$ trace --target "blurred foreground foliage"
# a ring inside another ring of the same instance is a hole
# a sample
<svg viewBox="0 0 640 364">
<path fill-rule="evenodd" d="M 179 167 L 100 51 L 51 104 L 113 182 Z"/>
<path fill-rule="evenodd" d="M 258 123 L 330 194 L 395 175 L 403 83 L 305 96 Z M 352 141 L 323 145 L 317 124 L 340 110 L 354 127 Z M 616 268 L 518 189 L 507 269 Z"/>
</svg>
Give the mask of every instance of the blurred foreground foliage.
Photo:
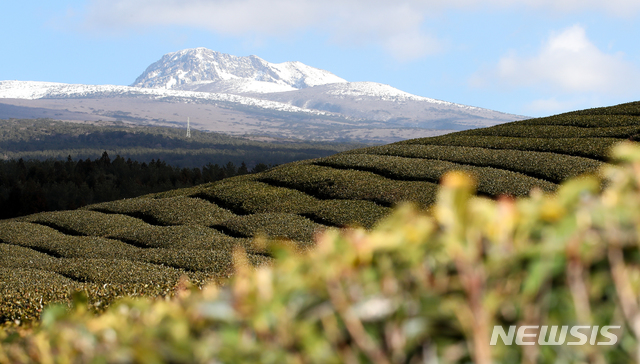
<svg viewBox="0 0 640 364">
<path fill-rule="evenodd" d="M 606 363 L 638 362 L 640 326 L 640 148 L 626 143 L 614 149 L 619 165 L 602 167 L 600 177 L 583 177 L 563 183 L 553 195 L 535 191 L 528 198 L 491 200 L 473 196 L 473 183 L 463 174 L 454 172 L 445 176 L 435 205 L 425 214 L 405 205 L 372 230 L 329 230 L 317 239 L 317 247 L 304 255 L 284 248 L 274 248 L 275 263 L 254 269 L 240 249 L 234 253 L 235 275 L 226 285 L 191 288 L 186 280 L 171 299 L 124 299 L 97 316 L 90 311 L 81 292 L 77 294 L 72 309 L 60 304 L 46 308 L 38 325 L 8 328 L 0 332 L 0 362 L 93 363 L 241 363 L 467 363 Z M 621 325 L 614 346 L 545 346 L 489 345 L 494 325 L 506 328 L 510 325 Z"/>
</svg>

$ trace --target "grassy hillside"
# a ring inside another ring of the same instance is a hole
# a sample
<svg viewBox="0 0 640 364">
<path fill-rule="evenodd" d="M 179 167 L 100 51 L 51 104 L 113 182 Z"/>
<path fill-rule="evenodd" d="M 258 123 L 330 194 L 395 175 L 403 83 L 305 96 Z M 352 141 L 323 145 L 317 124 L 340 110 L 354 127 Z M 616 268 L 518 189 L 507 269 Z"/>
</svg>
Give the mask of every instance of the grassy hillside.
<svg viewBox="0 0 640 364">
<path fill-rule="evenodd" d="M 169 294 L 183 275 L 196 282 L 227 277 L 232 273 L 232 252 L 237 246 L 246 249 L 251 264 L 259 265 L 271 261 L 269 247 L 256 243 L 253 237 L 264 236 L 280 239 L 303 251 L 312 246 L 314 235 L 328 228 L 355 225 L 371 228 L 396 205 L 407 200 L 425 209 L 435 202 L 439 180 L 447 170 L 461 170 L 476 178 L 480 195 L 495 197 L 501 195 L 526 196 L 533 187 L 549 192 L 555 191 L 559 182 L 567 178 L 595 171 L 606 162 L 609 147 L 623 140 L 634 139 L 640 134 L 640 106 L 640 102 L 612 107 L 580 111 L 546 118 L 528 120 L 487 128 L 345 152 L 328 157 L 287 164 L 261 173 L 237 177 L 201 186 L 88 206 L 81 210 L 39 214 L 0 222 L 0 318 L 1 322 L 37 316 L 42 305 L 51 300 L 67 299 L 71 290 L 88 290 L 91 304 L 102 306 L 118 295 Z"/>
</svg>

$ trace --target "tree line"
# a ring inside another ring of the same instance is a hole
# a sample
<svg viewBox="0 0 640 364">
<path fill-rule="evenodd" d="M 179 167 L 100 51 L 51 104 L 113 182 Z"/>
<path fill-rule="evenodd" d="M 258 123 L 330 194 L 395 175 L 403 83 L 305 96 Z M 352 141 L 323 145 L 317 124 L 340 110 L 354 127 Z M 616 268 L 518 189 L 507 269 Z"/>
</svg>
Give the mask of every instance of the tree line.
<svg viewBox="0 0 640 364">
<path fill-rule="evenodd" d="M 106 151 L 99 158 L 74 161 L 70 156 L 64 161 L 51 159 L 43 160 L 0 160 L 0 220 L 39 212 L 74 209 L 90 204 L 140 196 L 146 194 L 193 186 L 239 175 L 264 171 L 273 166 L 259 163 L 250 170 L 243 161 L 238 167 L 232 162 L 222 165 L 209 163 L 201 168 L 182 168 L 169 165 L 160 159 L 142 163 L 118 156 L 112 160 Z"/>
<path fill-rule="evenodd" d="M 186 138 L 183 129 L 167 127 L 138 126 L 132 127 L 119 123 L 108 126 L 78 123 L 71 123 L 46 119 L 13 119 L 0 121 L 0 158 L 9 159 L 35 159 L 44 160 L 49 158 L 63 160 L 69 155 L 82 159 L 99 157 L 104 150 L 111 155 L 125 155 L 135 160 L 148 162 L 153 158 L 159 158 L 171 165 L 185 167 L 201 167 L 209 162 L 223 165 L 230 161 L 239 166 L 244 160 L 250 167 L 260 162 L 268 164 L 282 164 L 300 160 L 324 157 L 365 145 L 360 144 L 334 143 L 284 140 L 276 141 L 257 141 L 210 132 L 192 130 L 191 138 Z"/>
</svg>

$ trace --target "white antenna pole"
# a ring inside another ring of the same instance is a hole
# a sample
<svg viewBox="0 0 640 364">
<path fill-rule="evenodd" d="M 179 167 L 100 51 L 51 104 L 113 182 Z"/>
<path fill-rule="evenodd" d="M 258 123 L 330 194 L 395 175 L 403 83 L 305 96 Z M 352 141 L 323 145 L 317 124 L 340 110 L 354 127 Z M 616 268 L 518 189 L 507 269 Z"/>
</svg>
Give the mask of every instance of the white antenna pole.
<svg viewBox="0 0 640 364">
<path fill-rule="evenodd" d="M 187 126 L 187 130 L 186 137 L 189 138 L 191 137 L 190 128 L 190 120 L 188 116 Z"/>
</svg>

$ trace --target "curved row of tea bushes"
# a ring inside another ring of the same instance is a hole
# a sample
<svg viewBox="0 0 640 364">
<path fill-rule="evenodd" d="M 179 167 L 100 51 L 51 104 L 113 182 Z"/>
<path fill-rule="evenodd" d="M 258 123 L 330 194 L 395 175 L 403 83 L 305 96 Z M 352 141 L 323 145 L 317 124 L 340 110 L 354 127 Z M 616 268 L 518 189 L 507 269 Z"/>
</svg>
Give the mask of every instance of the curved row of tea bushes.
<svg viewBox="0 0 640 364">
<path fill-rule="evenodd" d="M 269 184 L 252 180 L 243 180 L 229 179 L 224 180 L 198 192 L 195 196 L 209 201 L 230 210 L 238 215 L 244 215 L 260 213 L 290 213 L 297 214 L 308 210 L 308 206 L 312 206 L 318 203 L 318 199 L 303 192 L 287 188 L 272 186 Z"/>
<path fill-rule="evenodd" d="M 92 205 L 82 210 L 40 213 L 17 219 L 53 227 L 63 232 L 74 235 L 86 235 L 110 237 L 143 248 L 228 250 L 236 245 L 251 250 L 247 239 L 238 239 L 238 236 L 248 238 L 271 231 L 281 238 L 308 243 L 312 241 L 316 231 L 325 227 L 309 220 L 309 218 L 320 221 L 325 225 L 341 226 L 355 224 L 371 226 L 371 219 L 359 219 L 352 213 L 339 218 L 334 211 L 346 211 L 347 206 L 336 209 L 336 203 L 317 199 L 299 191 L 251 181 L 228 184 L 222 183 L 214 184 L 206 189 L 199 189 L 202 198 L 215 200 L 231 207 L 242 215 L 271 212 L 271 214 L 255 216 L 239 216 L 204 199 L 184 196 L 164 198 L 144 198 L 128 199 Z M 363 203 L 343 200 L 337 204 L 349 204 L 358 213 L 362 212 Z M 332 216 L 324 216 L 327 204 L 331 204 Z M 240 196 L 244 204 L 240 205 L 234 204 L 234 196 Z M 382 212 L 365 214 L 377 218 L 383 216 Z M 223 229 L 222 233 L 206 226 Z M 151 225 L 146 220 L 160 225 Z M 206 217 L 199 216 L 201 211 Z M 289 213 L 283 218 L 282 213 Z"/>
<path fill-rule="evenodd" d="M 21 246 L 10 244 L 0 244 L 0 267 L 7 268 L 20 268 L 44 270 L 56 273 L 79 282 L 106 283 L 141 283 L 150 284 L 164 282 L 176 282 L 185 273 L 175 268 L 142 262 L 119 259 L 73 258 L 59 258 Z"/>
<path fill-rule="evenodd" d="M 338 156 L 324 158 L 314 162 L 315 164 L 337 168 L 371 171 L 389 178 L 408 180 L 424 180 L 437 183 L 446 172 L 453 170 L 461 170 L 472 176 L 478 182 L 477 191 L 485 195 L 494 196 L 504 195 L 527 196 L 533 188 L 538 188 L 548 192 L 555 191 L 557 184 L 510 171 L 488 167 L 478 167 L 438 160 L 409 158 L 383 155 L 355 154 L 343 154 Z"/>
<path fill-rule="evenodd" d="M 246 239 L 240 239 L 229 236 L 216 230 L 203 226 L 193 225 L 159 226 L 147 225 L 142 228 L 126 229 L 117 231 L 109 235 L 110 238 L 118 239 L 143 248 L 157 248 L 173 250 L 179 250 L 183 249 L 192 250 L 232 250 L 234 246 L 244 245 Z"/>
<path fill-rule="evenodd" d="M 300 215 L 289 213 L 257 213 L 252 215 L 238 216 L 225 221 L 219 226 L 226 230 L 236 234 L 248 237 L 261 236 L 268 237 L 272 239 L 285 239 L 304 243 L 306 244 L 300 244 L 300 248 L 307 248 L 311 246 L 316 235 L 326 229 L 326 226 L 314 222 Z"/>
<path fill-rule="evenodd" d="M 414 139 L 404 142 L 396 143 L 403 145 L 412 145 L 416 144 L 423 145 L 457 146 L 472 147 L 477 147 L 491 149 L 509 149 L 527 151 L 549 152 L 589 158 L 602 161 L 606 161 L 610 158 L 608 154 L 611 147 L 623 140 L 612 138 L 528 138 L 493 136 L 476 136 L 453 134 L 449 135 L 429 138 Z"/>
<path fill-rule="evenodd" d="M 46 305 L 53 302 L 67 301 L 71 292 L 82 289 L 85 285 L 53 272 L 16 267 L 8 268 L 0 267 L 0 323 L 11 322 L 18 322 L 28 320 L 37 319 Z"/>
<path fill-rule="evenodd" d="M 347 154 L 372 154 L 414 158 L 442 160 L 457 163 L 486 167 L 490 167 L 518 172 L 529 176 L 546 180 L 555 183 L 559 183 L 568 178 L 596 171 L 605 163 L 591 159 L 545 152 L 533 152 L 513 150 L 499 150 L 471 147 L 420 145 L 397 145 L 394 144 L 343 153 Z"/>
<path fill-rule="evenodd" d="M 182 196 L 177 197 L 155 198 L 134 198 L 101 203 L 88 206 L 85 209 L 116 214 L 124 214 L 137 217 L 155 225 L 179 225 L 194 224 L 206 226 L 218 224 L 228 219 L 237 216 L 231 212 L 207 201 L 201 199 Z"/>
<path fill-rule="evenodd" d="M 0 226 L 0 243 L 9 244 L 20 246 L 41 252 L 45 252 L 53 257 L 104 259 L 124 259 L 136 256 L 140 249 L 120 241 L 92 236 L 70 236 L 50 227 L 27 222 L 1 221 Z"/>
<path fill-rule="evenodd" d="M 221 209 L 206 200 L 186 198 L 172 198 L 168 200 L 195 200 L 199 206 L 207 204 L 225 212 L 225 219 L 206 219 L 213 226 L 222 227 L 236 233 L 231 236 L 215 229 L 191 223 L 182 213 L 179 221 L 190 225 L 151 225 L 137 218 L 120 214 L 99 212 L 94 210 L 106 210 L 105 206 L 92 206 L 87 210 L 47 212 L 14 219 L 18 221 L 30 222 L 51 227 L 67 234 L 76 235 L 105 237 L 119 240 L 141 248 L 217 250 L 232 251 L 236 246 L 251 250 L 250 238 L 267 231 L 277 232 L 279 237 L 308 243 L 313 240 L 314 231 L 321 228 L 302 216 L 289 216 L 285 219 L 276 214 L 252 217 L 238 216 L 226 210 Z M 137 210 L 130 208 L 146 201 L 160 201 L 149 199 L 141 199 L 136 204 L 130 200 L 123 200 L 125 207 L 120 209 L 117 201 L 108 203 L 111 209 L 117 211 L 125 211 L 129 214 L 139 215 Z M 160 205 L 167 205 L 167 201 L 163 201 Z M 241 240 L 234 235 L 241 235 Z M 202 222 L 202 218 L 195 221 Z"/>
<path fill-rule="evenodd" d="M 635 126 L 640 125 L 640 117 L 636 115 L 614 115 L 610 114 L 594 115 L 587 115 L 575 113 L 569 113 L 565 114 L 547 117 L 530 119 L 514 122 L 515 125 L 546 125 L 569 126 L 588 128 L 600 128 L 604 126 L 613 127 Z"/>
<path fill-rule="evenodd" d="M 139 248 L 157 248 L 178 250 L 182 249 L 193 250 L 222 250 L 229 251 L 238 246 L 246 248 L 251 246 L 247 239 L 238 239 L 205 226 L 193 225 L 159 226 L 151 225 L 139 219 L 125 215 L 99 212 L 88 210 L 76 210 L 73 211 L 46 212 L 15 219 L 17 221 L 25 221 L 50 227 L 66 234 L 109 238 L 117 240 Z"/>
<path fill-rule="evenodd" d="M 25 247 L 54 257 L 92 259 L 113 259 L 128 260 L 170 266 L 194 272 L 221 272 L 222 276 L 228 273 L 227 262 L 220 266 L 215 262 L 222 256 L 226 262 L 235 248 L 241 248 L 256 256 L 257 262 L 263 262 L 264 250 L 256 250 L 250 239 L 229 237 L 214 229 L 200 226 L 157 226 L 147 225 L 143 228 L 125 229 L 116 231 L 106 237 L 86 236 L 70 236 L 50 227 L 28 222 L 4 221 L 0 223 L 0 243 Z"/>
<path fill-rule="evenodd" d="M 534 138 L 538 137 L 549 138 L 579 138 L 596 137 L 625 138 L 640 133 L 640 125 L 616 127 L 601 127 L 587 128 L 570 126 L 548 125 L 520 125 L 515 123 L 499 124 L 492 127 L 476 129 L 458 132 L 459 135 L 503 136 L 510 137 L 519 137 Z"/>
<path fill-rule="evenodd" d="M 114 283 L 101 283 L 79 282 L 54 272 L 43 270 L 18 267 L 5 268 L 0 266 L 0 323 L 17 323 L 38 319 L 44 307 L 53 303 L 70 302 L 76 292 L 81 291 L 86 293 L 89 297 L 89 303 L 94 310 L 102 310 L 115 300 L 128 296 L 141 297 L 139 296 L 156 297 L 170 296 L 175 292 L 175 288 L 180 282 L 135 283 L 120 284 Z"/>
<path fill-rule="evenodd" d="M 216 183 L 205 189 L 200 190 L 193 196 L 205 199 L 229 209 L 239 215 L 246 215 L 266 213 L 284 213 L 295 214 L 306 217 L 317 223 L 332 226 L 341 226 L 358 225 L 368 228 L 372 227 L 378 219 L 389 213 L 389 208 L 379 205 L 372 201 L 362 200 L 334 199 L 318 199 L 304 192 L 289 188 L 277 186 L 267 183 L 243 179 L 239 181 L 235 178 Z"/>
<path fill-rule="evenodd" d="M 104 237 L 123 229 L 138 229 L 145 228 L 148 224 L 137 218 L 124 215 L 106 214 L 97 211 L 77 210 L 71 210 L 69 211 L 56 211 L 46 212 L 15 218 L 14 221 L 22 221 L 35 223 L 52 227 L 65 233 L 73 235 L 97 236 Z"/>
<path fill-rule="evenodd" d="M 234 239 L 238 244 L 212 249 L 193 249 L 199 245 L 194 238 L 194 231 L 204 233 L 204 229 L 219 235 L 215 230 L 199 226 L 183 226 L 163 227 L 146 225 L 151 228 L 164 229 L 157 237 L 164 240 L 166 248 L 140 248 L 118 240 L 92 236 L 70 236 L 50 227 L 28 222 L 12 221 L 1 221 L 0 226 L 0 322 L 31 319 L 37 316 L 44 305 L 54 302 L 69 301 L 74 290 L 84 290 L 97 305 L 107 305 L 114 299 L 123 295 L 136 294 L 156 296 L 171 293 L 184 275 L 194 284 L 227 278 L 233 271 L 232 252 L 237 247 L 246 248 L 249 263 L 255 266 L 271 263 L 271 257 L 263 252 L 257 251 L 249 239 Z M 18 283 L 10 272 L 22 272 Z M 137 244 L 145 240 L 139 237 Z"/>
<path fill-rule="evenodd" d="M 267 171 L 256 176 L 259 181 L 298 190 L 322 199 L 368 200 L 389 207 L 399 204 L 404 201 L 410 201 L 421 206 L 426 207 L 434 203 L 438 187 L 435 183 L 420 181 L 409 181 L 393 180 L 371 172 L 355 170 L 346 170 L 310 164 L 299 164 L 286 168 L 277 168 Z"/>
<path fill-rule="evenodd" d="M 199 281 L 213 275 L 225 276 L 229 274 L 230 266 L 230 257 L 234 248 L 245 248 L 254 258 L 256 264 L 261 264 L 269 260 L 263 251 L 256 251 L 248 239 L 236 239 L 237 244 L 224 246 L 217 245 L 217 249 L 210 248 L 213 244 L 205 242 L 200 244 L 188 240 L 195 235 L 189 231 L 175 232 L 163 231 L 169 235 L 164 241 L 173 239 L 174 245 L 182 245 L 182 248 L 174 246 L 174 249 L 166 249 L 167 244 L 163 247 L 144 247 L 144 240 L 135 241 L 135 245 L 120 240 L 89 236 L 69 236 L 49 227 L 25 222 L 0 222 L 0 243 L 29 249 L 19 251 L 26 254 L 34 252 L 54 258 L 81 259 L 124 260 L 134 262 L 149 263 L 162 266 L 173 267 L 189 274 L 190 278 Z M 22 259 L 17 255 L 0 265 L 15 264 L 11 261 Z M 215 230 L 199 227 L 201 229 Z"/>
</svg>

